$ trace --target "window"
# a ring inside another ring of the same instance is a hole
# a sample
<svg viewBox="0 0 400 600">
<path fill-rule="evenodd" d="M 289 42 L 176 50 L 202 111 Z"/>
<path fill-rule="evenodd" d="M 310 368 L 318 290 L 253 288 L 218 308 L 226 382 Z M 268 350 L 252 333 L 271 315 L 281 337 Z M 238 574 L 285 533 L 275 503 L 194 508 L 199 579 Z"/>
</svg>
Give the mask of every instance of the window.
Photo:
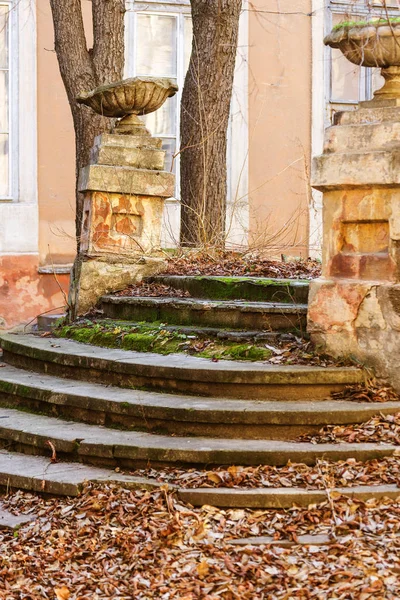
<svg viewBox="0 0 400 600">
<path fill-rule="evenodd" d="M 166 102 L 161 109 L 144 117 L 146 124 L 152 135 L 163 138 L 163 146 L 166 151 L 166 169 L 174 172 L 176 176 L 175 198 L 168 199 L 165 207 L 162 242 L 165 247 L 172 247 L 179 243 L 180 217 L 179 189 L 180 171 L 179 150 L 180 128 L 180 107 L 181 95 L 190 58 L 192 43 L 192 23 L 190 13 L 190 0 L 151 0 L 141 1 L 127 0 L 127 9 L 125 27 L 126 43 L 126 52 L 125 77 L 144 76 L 170 77 L 177 82 L 179 89 L 178 94 Z M 248 175 L 247 171 L 248 139 L 247 106 L 248 85 L 247 80 L 248 62 L 247 51 L 248 13 L 244 9 L 239 29 L 239 43 L 231 110 L 231 119 L 228 132 L 228 196 L 227 219 L 230 238 L 241 244 L 247 239 L 248 217 Z M 239 214 L 234 216 L 232 207 L 234 203 Z M 240 210 L 237 209 L 237 196 L 240 200 Z"/>
<path fill-rule="evenodd" d="M 8 199 L 12 197 L 12 180 L 10 151 L 11 141 L 10 97 L 10 82 L 11 46 L 10 23 L 11 19 L 10 14 L 11 4 L 1 2 L 0 5 L 0 199 Z"/>
<path fill-rule="evenodd" d="M 175 171 L 177 178 L 177 187 L 176 194 L 179 198 L 179 161 L 173 160 L 179 143 L 179 109 L 181 93 L 190 58 L 192 38 L 192 28 L 189 3 L 184 1 L 173 5 L 162 2 L 148 2 L 144 4 L 136 2 L 133 6 L 134 19 L 133 28 L 134 34 L 132 38 L 128 40 L 128 53 L 131 57 L 129 69 L 129 76 L 143 76 L 168 77 L 176 81 L 179 87 L 179 93 L 164 104 L 161 109 L 144 117 L 145 122 L 152 135 L 163 138 L 163 146 L 166 151 L 166 169 Z"/>
<path fill-rule="evenodd" d="M 329 63 L 330 71 L 328 79 L 329 84 L 328 123 L 332 120 L 333 113 L 344 108 L 343 104 L 356 106 L 359 101 L 368 100 L 372 98 L 374 91 L 383 85 L 383 79 L 380 74 L 380 69 L 372 69 L 354 65 L 347 60 L 338 49 L 329 49 L 330 58 Z M 386 9 L 384 5 L 384 0 L 330 0 L 329 7 L 330 9 L 325 30 L 330 31 L 336 24 L 348 20 L 362 20 L 375 17 L 386 17 L 387 12 L 390 16 L 399 16 L 400 0 L 386 0 Z"/>
</svg>

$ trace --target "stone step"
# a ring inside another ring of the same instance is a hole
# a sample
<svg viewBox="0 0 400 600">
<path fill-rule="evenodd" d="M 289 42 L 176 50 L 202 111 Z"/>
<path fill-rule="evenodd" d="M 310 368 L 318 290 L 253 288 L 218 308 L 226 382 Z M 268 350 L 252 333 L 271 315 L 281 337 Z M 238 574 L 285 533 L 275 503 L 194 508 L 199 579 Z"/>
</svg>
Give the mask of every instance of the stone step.
<svg viewBox="0 0 400 600">
<path fill-rule="evenodd" d="M 242 439 L 260 439 L 293 440 L 303 434 L 317 432 L 323 425 L 341 425 L 365 422 L 377 414 L 392 414 L 400 412 L 400 402 L 368 403 L 335 400 L 317 401 L 268 401 L 204 398 L 126 389 L 65 379 L 6 366 L 0 369 L 0 406 L 11 408 L 23 407 L 33 412 L 71 419 L 82 422 L 131 430 L 136 429 L 152 432 L 166 432 L 170 434 Z"/>
<path fill-rule="evenodd" d="M 3 334 L 0 339 L 4 360 L 14 366 L 64 377 L 126 388 L 138 387 L 209 396 L 257 400 L 316 400 L 325 399 L 331 392 L 340 391 L 347 385 L 364 381 L 364 371 L 351 367 L 316 367 L 300 365 L 285 366 L 234 361 L 221 361 L 217 362 L 207 359 L 175 354 L 164 356 L 157 354 L 108 349 L 84 344 L 70 340 L 37 336 L 30 334 Z"/>
<path fill-rule="evenodd" d="M 223 342 L 228 342 L 243 344 L 247 342 L 255 344 L 261 344 L 265 343 L 270 344 L 293 342 L 300 338 L 294 333 L 282 332 L 274 332 L 255 330 L 223 329 L 215 327 L 188 326 L 180 325 L 165 325 L 153 324 L 154 329 L 161 329 L 174 333 L 179 333 L 188 336 L 194 336 L 201 339 L 214 339 Z M 111 326 L 121 326 L 133 328 L 143 326 L 143 322 L 123 320 L 119 321 L 111 319 L 103 318 L 95 321 L 102 324 Z M 303 339 L 309 339 L 308 335 L 304 332 Z M 146 327 L 153 327 L 150 323 Z"/>
<path fill-rule="evenodd" d="M 62 458 L 91 464 L 124 468 L 133 468 L 141 466 L 180 465 L 232 465 L 255 466 L 261 464 L 279 466 L 287 465 L 288 461 L 313 465 L 319 460 L 344 460 L 351 457 L 359 461 L 376 459 L 394 455 L 399 448 L 395 445 L 372 443 L 336 443 L 314 444 L 306 442 L 296 442 L 261 440 L 220 439 L 199 437 L 177 437 L 112 429 L 23 412 L 14 409 L 0 408 L 0 446 L 6 449 L 32 454 L 51 455 L 51 444 Z"/>
<path fill-rule="evenodd" d="M 22 489 L 30 491 L 65 496 L 79 496 L 86 482 L 107 483 L 116 483 L 132 489 L 144 489 L 153 490 L 160 486 L 156 481 L 143 478 L 123 475 L 111 470 L 74 462 L 50 462 L 48 456 L 30 455 L 0 450 L 0 487 L 4 488 L 9 492 L 14 489 Z"/>
<path fill-rule="evenodd" d="M 153 322 L 158 321 L 169 324 L 184 325 L 196 325 L 235 329 L 252 329 L 282 331 L 291 331 L 295 330 L 306 331 L 307 311 L 307 304 L 298 304 L 263 302 L 205 300 L 197 298 L 139 297 L 125 297 L 109 295 L 101 297 L 100 306 L 105 316 L 114 319 L 145 321 Z"/>
<path fill-rule="evenodd" d="M 164 275 L 150 278 L 145 281 L 167 286 L 187 292 L 193 297 L 218 300 L 246 300 L 258 302 L 298 303 L 306 304 L 308 300 L 309 281 L 305 280 L 275 279 L 271 278 L 251 277 L 194 276 L 182 276 Z"/>
<path fill-rule="evenodd" d="M 86 482 L 103 483 L 114 483 L 130 489 L 156 489 L 162 485 L 155 480 L 121 474 L 111 470 L 72 462 L 63 462 L 51 463 L 47 457 L 22 454 L 0 450 L 0 485 L 9 492 L 15 489 L 66 496 L 79 496 Z M 330 493 L 343 495 L 361 500 L 389 498 L 396 499 L 400 496 L 400 489 L 395 485 L 358 486 L 328 490 L 312 490 L 301 488 L 258 488 L 254 489 L 236 488 L 182 488 L 169 484 L 168 489 L 176 492 L 179 499 L 195 506 L 211 505 L 222 508 L 253 508 L 257 509 L 280 508 L 286 509 L 295 505 L 304 507 L 328 501 Z"/>
</svg>

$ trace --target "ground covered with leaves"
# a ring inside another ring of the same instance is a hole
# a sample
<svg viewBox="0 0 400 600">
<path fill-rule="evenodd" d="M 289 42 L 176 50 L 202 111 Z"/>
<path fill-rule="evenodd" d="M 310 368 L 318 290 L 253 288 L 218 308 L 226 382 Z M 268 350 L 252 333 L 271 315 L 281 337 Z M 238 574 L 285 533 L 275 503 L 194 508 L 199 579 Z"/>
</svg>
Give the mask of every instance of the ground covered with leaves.
<svg viewBox="0 0 400 600">
<path fill-rule="evenodd" d="M 261 600 L 320 599 L 395 600 L 400 597 L 400 504 L 390 500 L 361 502 L 338 497 L 318 506 L 285 510 L 222 510 L 208 506 L 196 509 L 179 501 L 164 488 L 155 492 L 131 491 L 111 486 L 91 486 L 80 498 L 45 499 L 21 491 L 5 498 L 5 507 L 17 514 L 28 513 L 35 515 L 35 520 L 13 533 L 0 531 L 0 597 L 6 600 L 20 599 L 95 600 L 109 598 L 144 600 L 220 600 Z M 288 547 L 269 545 L 233 546 L 232 540 L 261 535 L 271 536 L 276 540 L 293 540 L 295 545 Z M 324 545 L 298 545 L 298 536 L 324 534 L 330 538 Z"/>
<path fill-rule="evenodd" d="M 185 469 L 173 468 L 155 469 L 151 468 L 134 470 L 131 474 L 138 476 L 154 479 L 161 483 L 177 485 L 182 488 L 267 488 L 294 487 L 323 490 L 327 488 L 331 489 L 337 487 L 350 487 L 362 485 L 378 485 L 389 484 L 400 485 L 400 456 L 392 456 L 381 459 L 375 459 L 364 462 L 357 461 L 353 458 L 340 461 L 334 461 L 321 460 L 314 466 L 309 466 L 302 463 L 293 463 L 289 462 L 286 466 L 278 467 L 266 465 L 244 467 L 240 466 L 220 467 L 212 470 L 202 469 Z"/>
<path fill-rule="evenodd" d="M 313 279 L 321 275 L 321 262 L 311 259 L 286 259 L 282 256 L 282 261 L 272 260 L 256 253 L 242 253 L 230 251 L 218 252 L 204 252 L 191 252 L 178 256 L 173 256 L 168 259 L 167 267 L 163 274 L 176 275 L 198 275 L 221 276 L 246 276 L 276 278 Z"/>
</svg>

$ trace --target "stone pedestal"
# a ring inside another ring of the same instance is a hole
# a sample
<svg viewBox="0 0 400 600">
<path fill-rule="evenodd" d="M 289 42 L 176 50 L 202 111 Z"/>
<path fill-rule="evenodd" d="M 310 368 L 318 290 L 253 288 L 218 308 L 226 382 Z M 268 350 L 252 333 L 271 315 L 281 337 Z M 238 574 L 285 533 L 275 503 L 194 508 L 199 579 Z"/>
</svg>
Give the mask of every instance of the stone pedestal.
<svg viewBox="0 0 400 600">
<path fill-rule="evenodd" d="M 323 244 L 323 276 L 311 284 L 309 303 L 308 328 L 314 342 L 328 353 L 337 356 L 351 356 L 374 368 L 377 375 L 388 379 L 400 390 L 400 108 L 397 100 L 377 100 L 363 104 L 358 110 L 339 113 L 334 126 L 326 131 L 324 154 L 316 158 L 313 165 L 312 186 L 324 193 L 323 212 L 324 233 Z"/>
<path fill-rule="evenodd" d="M 79 280 L 79 289 L 73 290 L 75 315 L 85 313 L 95 305 L 100 296 L 160 272 L 164 265 L 163 255 L 160 251 L 161 226 L 165 199 L 174 195 L 175 176 L 163 170 L 165 152 L 161 149 L 162 140 L 151 137 L 145 127 L 135 122 L 130 128 L 110 134 L 104 134 L 96 138 L 91 157 L 91 163 L 80 172 L 79 189 L 84 195 L 83 219 L 81 245 L 81 251 L 76 268 L 75 280 Z"/>
</svg>

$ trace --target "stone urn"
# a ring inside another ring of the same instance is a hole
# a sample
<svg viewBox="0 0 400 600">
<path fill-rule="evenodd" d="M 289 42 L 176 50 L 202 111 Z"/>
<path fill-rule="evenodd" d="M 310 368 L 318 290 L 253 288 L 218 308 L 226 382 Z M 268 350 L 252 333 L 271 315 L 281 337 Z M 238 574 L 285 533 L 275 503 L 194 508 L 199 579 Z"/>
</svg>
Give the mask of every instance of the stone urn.
<svg viewBox="0 0 400 600">
<path fill-rule="evenodd" d="M 366 67 L 379 67 L 385 80 L 384 86 L 374 93 L 374 98 L 371 102 L 375 105 L 382 104 L 396 104 L 396 99 L 400 100 L 400 22 L 396 19 L 391 20 L 385 19 L 355 22 L 348 24 L 344 23 L 335 27 L 329 35 L 325 37 L 324 43 L 332 48 L 339 49 L 350 62 Z"/>
<path fill-rule="evenodd" d="M 165 255 L 161 248 L 162 222 L 165 200 L 175 194 L 175 177 L 173 173 L 165 171 L 165 152 L 162 147 L 162 139 L 152 137 L 139 117 L 159 109 L 168 98 L 176 94 L 178 88 L 174 81 L 163 78 L 137 77 L 119 82 L 101 86 L 91 91 L 80 94 L 76 102 L 86 105 L 98 114 L 119 120 L 111 133 L 104 133 L 95 138 L 88 164 L 81 169 L 78 189 L 84 195 L 80 244 L 80 253 L 76 262 L 76 273 L 81 273 L 70 293 L 70 304 L 73 316 L 85 313 L 93 307 L 101 296 L 156 274 L 165 268 Z"/>
<path fill-rule="evenodd" d="M 110 84 L 100 86 L 91 91 L 82 93 L 77 97 L 77 102 L 86 105 L 100 115 L 113 118 L 121 118 L 114 129 L 115 133 L 136 133 L 136 129 L 144 126 L 138 115 L 144 115 L 156 111 L 163 105 L 167 98 L 174 96 L 179 88 L 173 80 L 166 78 L 137 77 Z"/>
</svg>

